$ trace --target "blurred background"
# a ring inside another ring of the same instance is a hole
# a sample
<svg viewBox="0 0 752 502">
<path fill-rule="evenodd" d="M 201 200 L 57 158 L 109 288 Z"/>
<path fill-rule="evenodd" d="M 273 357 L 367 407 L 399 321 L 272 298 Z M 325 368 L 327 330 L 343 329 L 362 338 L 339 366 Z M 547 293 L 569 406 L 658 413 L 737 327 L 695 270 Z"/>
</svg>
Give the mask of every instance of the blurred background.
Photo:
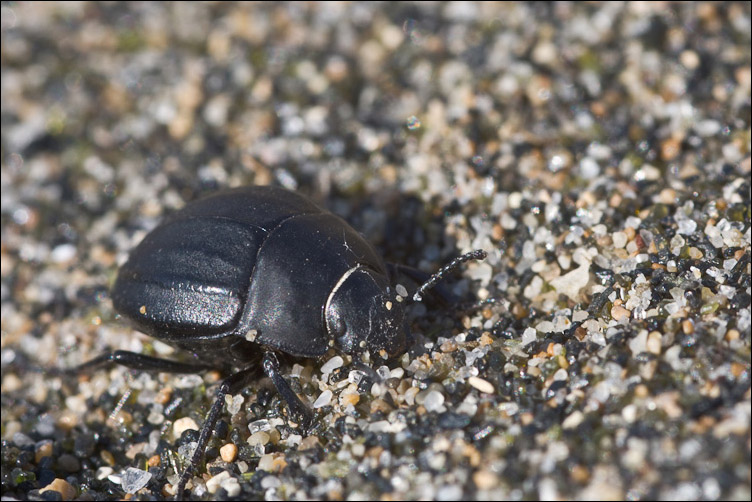
<svg viewBox="0 0 752 502">
<path fill-rule="evenodd" d="M 4 2 L 2 8 L 2 165 L 2 495 L 4 499 L 151 499 L 169 496 L 181 449 L 196 438 L 174 426 L 184 416 L 201 425 L 218 375 L 180 377 L 131 373 L 121 367 L 78 378 L 57 376 L 45 369 L 72 366 L 110 348 L 171 355 L 169 348 L 131 330 L 113 311 L 108 292 L 120 263 L 149 230 L 185 203 L 225 187 L 272 184 L 299 191 L 348 220 L 389 260 L 431 272 L 462 252 L 483 247 L 490 256 L 454 275 L 447 286 L 465 300 L 489 300 L 483 308 L 456 312 L 418 305 L 410 313 L 419 348 L 376 371 L 382 381 L 362 380 L 349 361 L 299 361 L 285 373 L 317 412 L 318 431 L 308 437 L 288 425 L 284 405 L 260 381 L 231 402 L 191 492 L 193 498 L 340 499 L 750 499 L 750 2 L 519 3 L 431 2 L 402 3 Z M 239 450 L 230 460 L 217 453 L 228 442 Z"/>
</svg>

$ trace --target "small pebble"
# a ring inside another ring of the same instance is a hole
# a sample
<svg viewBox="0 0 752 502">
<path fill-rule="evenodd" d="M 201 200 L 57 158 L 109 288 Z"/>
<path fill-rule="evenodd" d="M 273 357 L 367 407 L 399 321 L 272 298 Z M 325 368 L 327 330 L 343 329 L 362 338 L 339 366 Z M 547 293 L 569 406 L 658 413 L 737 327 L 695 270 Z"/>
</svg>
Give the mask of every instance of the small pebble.
<svg viewBox="0 0 752 502">
<path fill-rule="evenodd" d="M 513 416 L 519 413 L 519 404 L 512 402 L 505 402 L 507 403 L 502 403 L 498 405 L 498 409 L 502 412 L 509 416 Z"/>
<path fill-rule="evenodd" d="M 64 453 L 57 459 L 58 465 L 61 469 L 70 473 L 78 472 L 80 470 L 81 466 L 79 459 L 75 456 L 71 454 Z"/>
<path fill-rule="evenodd" d="M 72 500 L 76 498 L 77 494 L 76 489 L 65 480 L 60 478 L 56 478 L 48 485 L 40 489 L 39 492 L 40 494 L 48 491 L 55 491 L 61 494 L 62 500 Z"/>
<path fill-rule="evenodd" d="M 404 298 L 406 298 L 408 295 L 407 289 L 402 285 L 401 284 L 397 284 L 395 288 L 398 295 Z"/>
<path fill-rule="evenodd" d="M 112 475 L 114 471 L 111 467 L 105 466 L 98 468 L 95 474 L 96 479 L 101 481 L 107 478 Z"/>
<path fill-rule="evenodd" d="M 694 325 L 693 321 L 689 319 L 685 319 L 682 323 L 682 331 L 686 334 L 688 335 L 693 333 L 694 331 Z"/>
<path fill-rule="evenodd" d="M 265 419 L 261 419 L 248 424 L 248 428 L 251 434 L 261 431 L 270 431 L 273 427 L 269 420 Z"/>
<path fill-rule="evenodd" d="M 10 373 L 2 377 L 2 393 L 8 393 L 15 392 L 21 389 L 23 385 L 22 381 L 15 373 Z"/>
<path fill-rule="evenodd" d="M 473 480 L 477 488 L 481 490 L 489 490 L 496 486 L 499 482 L 499 478 L 497 474 L 491 471 L 483 469 L 478 471 L 473 474 Z"/>
<path fill-rule="evenodd" d="M 537 333 L 536 329 L 532 328 L 527 328 L 523 331 L 521 342 L 523 347 L 533 342 L 537 339 Z"/>
<path fill-rule="evenodd" d="M 146 486 L 152 475 L 150 472 L 135 468 L 130 467 L 122 474 L 121 485 L 124 491 L 129 494 L 134 494 Z"/>
<path fill-rule="evenodd" d="M 237 446 L 232 443 L 228 443 L 220 448 L 220 455 L 223 461 L 228 462 L 233 462 L 237 458 L 238 450 Z"/>
<path fill-rule="evenodd" d="M 18 432 L 13 435 L 13 443 L 17 446 L 21 448 L 33 445 L 34 441 L 27 435 L 20 432 Z"/>
<path fill-rule="evenodd" d="M 299 446 L 302 440 L 302 436 L 299 434 L 291 434 L 282 442 L 292 448 Z"/>
<path fill-rule="evenodd" d="M 562 368 L 560 368 L 554 373 L 553 380 L 556 381 L 566 381 L 568 378 L 568 374 L 566 370 Z"/>
<path fill-rule="evenodd" d="M 220 489 L 222 483 L 230 478 L 231 476 L 230 472 L 226 471 L 223 471 L 218 474 L 214 476 L 206 481 L 206 488 L 209 493 L 214 494 Z"/>
<path fill-rule="evenodd" d="M 287 465 L 284 454 L 282 453 L 272 453 L 261 456 L 259 461 L 258 468 L 260 470 L 270 472 L 280 472 L 284 470 Z"/>
<path fill-rule="evenodd" d="M 248 438 L 247 443 L 252 446 L 259 445 L 263 446 L 267 444 L 270 439 L 270 435 L 266 432 L 260 431 L 253 434 Z"/>
<path fill-rule="evenodd" d="M 740 333 L 739 331 L 735 329 L 730 329 L 726 334 L 726 339 L 729 341 L 738 340 L 740 337 Z"/>
<path fill-rule="evenodd" d="M 162 405 L 166 405 L 170 400 L 173 390 L 171 387 L 165 387 L 160 389 L 155 398 L 155 402 Z"/>
<path fill-rule="evenodd" d="M 577 483 L 584 483 L 588 481 L 590 475 L 588 470 L 584 467 L 578 464 L 579 465 L 574 465 L 571 469 L 571 476 L 573 480 Z"/>
<path fill-rule="evenodd" d="M 478 377 L 473 376 L 468 379 L 468 383 L 475 388 L 484 393 L 489 394 L 493 394 L 495 391 L 494 387 L 491 383 L 486 380 L 482 379 Z"/>
<path fill-rule="evenodd" d="M 575 302 L 580 292 L 587 284 L 590 278 L 590 263 L 583 263 L 581 266 L 565 274 L 550 281 L 551 286 L 559 293 L 567 296 Z"/>
<path fill-rule="evenodd" d="M 320 441 L 318 437 L 314 435 L 310 435 L 301 440 L 299 445 L 298 450 L 302 451 L 314 448 L 319 445 L 320 445 Z"/>
<path fill-rule="evenodd" d="M 344 362 L 343 358 L 340 356 L 335 356 L 322 365 L 320 369 L 322 374 L 328 374 L 339 368 L 343 366 Z"/>
<path fill-rule="evenodd" d="M 239 482 L 236 478 L 232 477 L 222 482 L 221 486 L 227 493 L 229 498 L 233 498 L 239 495 L 241 491 L 241 487 Z"/>
<path fill-rule="evenodd" d="M 617 321 L 617 322 L 625 319 L 629 319 L 631 312 L 625 308 L 620 306 L 614 306 L 611 311 L 611 315 L 613 319 Z"/>
<path fill-rule="evenodd" d="M 76 255 L 77 250 L 75 246 L 71 244 L 62 244 L 55 247 L 51 253 L 50 258 L 52 262 L 57 263 L 63 263 L 71 261 Z"/>
<path fill-rule="evenodd" d="M 266 476 L 261 481 L 261 488 L 265 489 L 265 490 L 277 488 L 282 484 L 279 478 L 275 476 Z"/>
<path fill-rule="evenodd" d="M 445 399 L 444 395 L 440 392 L 435 390 L 431 390 L 425 397 L 423 404 L 427 411 L 431 412 L 436 411 L 443 407 Z"/>
<path fill-rule="evenodd" d="M 584 420 L 585 416 L 580 410 L 576 410 L 566 417 L 562 423 L 562 429 L 573 429 L 579 426 Z"/>
<path fill-rule="evenodd" d="M 232 415 L 237 414 L 240 410 L 244 401 L 244 397 L 240 394 L 237 394 L 232 396 L 225 396 L 225 404 L 226 402 L 228 412 Z"/>
<path fill-rule="evenodd" d="M 318 409 L 329 405 L 333 396 L 332 390 L 325 390 L 318 397 L 313 404 L 313 408 Z"/>
<path fill-rule="evenodd" d="M 619 231 L 613 233 L 612 236 L 613 244 L 615 248 L 623 248 L 627 243 L 627 235 L 623 232 Z"/>
<path fill-rule="evenodd" d="M 661 333 L 657 331 L 652 331 L 648 336 L 646 344 L 647 351 L 657 355 L 661 353 Z"/>
<path fill-rule="evenodd" d="M 661 142 L 661 156 L 664 161 L 668 161 L 672 160 L 678 156 L 680 151 L 680 141 L 674 138 L 670 138 Z"/>
<path fill-rule="evenodd" d="M 712 120 L 704 120 L 699 122 L 694 125 L 694 129 L 700 136 L 705 137 L 709 137 L 713 136 L 717 134 L 721 131 L 722 127 L 718 121 Z"/>
<path fill-rule="evenodd" d="M 360 395 L 355 392 L 343 392 L 340 396 L 339 401 L 340 399 L 340 405 L 344 406 L 351 405 L 357 405 L 360 400 Z"/>
<path fill-rule="evenodd" d="M 683 66 L 689 70 L 695 70 L 699 66 L 701 61 L 699 55 L 695 52 L 691 50 L 685 50 L 680 53 L 679 60 Z"/>
<path fill-rule="evenodd" d="M 413 406 L 415 403 L 415 399 L 420 390 L 418 387 L 411 387 L 405 391 L 404 395 L 405 403 L 409 406 Z"/>
<path fill-rule="evenodd" d="M 176 420 L 173 425 L 173 433 L 176 438 L 179 438 L 185 431 L 190 429 L 198 431 L 199 427 L 197 423 L 192 418 L 188 417 L 183 417 Z"/>
<path fill-rule="evenodd" d="M 100 454 L 101 459 L 106 463 L 111 466 L 114 466 L 116 461 L 112 453 L 107 450 L 103 450 Z"/>
<path fill-rule="evenodd" d="M 35 457 L 35 462 L 38 463 L 40 462 L 42 458 L 51 456 L 53 451 L 53 444 L 52 440 L 43 440 L 36 444 Z"/>
</svg>

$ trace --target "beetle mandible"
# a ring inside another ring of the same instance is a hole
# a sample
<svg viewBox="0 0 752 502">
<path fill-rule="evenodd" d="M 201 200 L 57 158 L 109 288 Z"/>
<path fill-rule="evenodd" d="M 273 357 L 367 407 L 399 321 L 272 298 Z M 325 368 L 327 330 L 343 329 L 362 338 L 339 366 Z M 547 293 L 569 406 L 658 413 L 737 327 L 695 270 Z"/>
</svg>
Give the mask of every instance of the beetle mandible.
<svg viewBox="0 0 752 502">
<path fill-rule="evenodd" d="M 220 192 L 185 206 L 151 231 L 131 253 L 126 263 L 121 267 L 111 293 L 114 308 L 144 333 L 194 354 L 201 364 L 186 364 L 124 351 L 109 352 L 75 369 L 88 369 L 111 362 L 136 369 L 180 373 L 200 372 L 210 368 L 242 368 L 219 384 L 215 399 L 199 435 L 197 447 L 178 484 L 177 495 L 180 499 L 193 471 L 198 467 L 227 395 L 235 392 L 256 375 L 259 363 L 289 407 L 292 415 L 308 425 L 312 415 L 281 375 L 275 352 L 306 358 L 323 356 L 330 348 L 359 357 L 367 353 L 384 358 L 404 353 L 413 341 L 405 317 L 405 300 L 391 285 L 390 271 L 371 245 L 340 218 L 312 203 L 302 195 L 276 187 L 246 187 Z M 426 280 L 411 299 L 417 301 L 450 270 L 467 260 L 485 258 L 485 252 L 477 250 L 459 257 Z M 398 267 L 422 281 L 428 275 L 405 267 Z"/>
</svg>

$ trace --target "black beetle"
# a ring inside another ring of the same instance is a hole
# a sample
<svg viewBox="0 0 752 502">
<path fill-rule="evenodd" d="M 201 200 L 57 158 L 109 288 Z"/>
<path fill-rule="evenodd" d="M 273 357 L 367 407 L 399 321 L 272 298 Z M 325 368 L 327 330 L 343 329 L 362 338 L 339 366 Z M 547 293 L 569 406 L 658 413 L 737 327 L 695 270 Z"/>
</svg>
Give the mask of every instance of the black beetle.
<svg viewBox="0 0 752 502">
<path fill-rule="evenodd" d="M 320 357 L 332 347 L 346 354 L 362 355 L 366 352 L 384 358 L 404 353 L 413 341 L 404 316 L 405 299 L 390 285 L 390 270 L 368 242 L 340 218 L 324 210 L 299 194 L 275 187 L 247 187 L 221 192 L 185 206 L 148 234 L 120 269 L 111 294 L 115 309 L 132 322 L 138 330 L 194 354 L 201 364 L 186 364 L 124 351 L 110 352 L 80 366 L 76 371 L 112 362 L 136 369 L 180 373 L 198 372 L 211 368 L 243 368 L 221 383 L 200 434 L 191 462 L 179 479 L 177 497 L 182 498 L 184 488 L 201 459 L 228 393 L 234 393 L 256 374 L 260 364 L 290 408 L 291 413 L 309 424 L 311 415 L 281 375 L 275 351 L 298 357 Z M 417 301 L 449 271 L 466 260 L 486 258 L 485 252 L 478 250 L 459 257 L 426 280 L 412 298 Z M 428 275 L 399 265 L 397 269 L 423 282 Z"/>
</svg>

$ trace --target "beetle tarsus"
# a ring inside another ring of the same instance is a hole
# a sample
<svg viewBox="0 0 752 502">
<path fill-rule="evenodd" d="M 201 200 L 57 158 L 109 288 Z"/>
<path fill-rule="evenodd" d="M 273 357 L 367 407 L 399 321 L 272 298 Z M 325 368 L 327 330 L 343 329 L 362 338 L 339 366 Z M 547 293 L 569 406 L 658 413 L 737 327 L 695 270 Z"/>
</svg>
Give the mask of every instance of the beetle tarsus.
<svg viewBox="0 0 752 502">
<path fill-rule="evenodd" d="M 291 414 L 296 420 L 300 420 L 303 427 L 307 432 L 313 421 L 313 416 L 310 410 L 301 401 L 291 388 L 287 382 L 282 376 L 279 370 L 279 361 L 274 353 L 267 351 L 264 355 L 262 364 L 265 375 L 270 378 L 278 391 L 289 407 Z"/>
</svg>

